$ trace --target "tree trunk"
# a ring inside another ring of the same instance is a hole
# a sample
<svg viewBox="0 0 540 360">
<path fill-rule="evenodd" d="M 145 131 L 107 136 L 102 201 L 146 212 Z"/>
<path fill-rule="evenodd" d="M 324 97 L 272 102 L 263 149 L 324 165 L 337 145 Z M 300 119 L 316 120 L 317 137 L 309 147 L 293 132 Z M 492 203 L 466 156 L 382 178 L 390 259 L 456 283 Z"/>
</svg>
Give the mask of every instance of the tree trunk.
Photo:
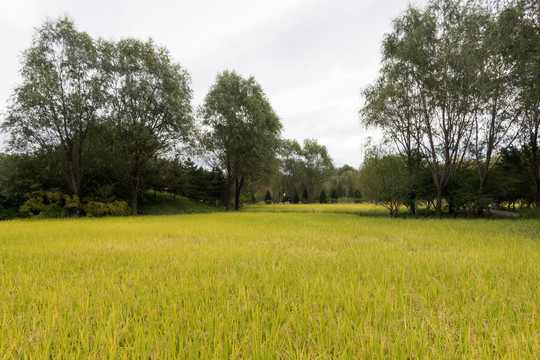
<svg viewBox="0 0 540 360">
<path fill-rule="evenodd" d="M 536 204 L 536 208 L 540 208 L 540 177 L 536 176 L 535 175 L 536 193 L 536 201 L 535 199 Z"/>
<path fill-rule="evenodd" d="M 240 193 L 241 192 L 237 191 L 235 193 L 235 210 L 239 210 Z"/>
<path fill-rule="evenodd" d="M 538 156 L 538 147 L 534 142 L 532 147 L 531 145 L 532 155 L 531 170 L 532 170 L 535 182 L 536 192 L 536 197 L 535 201 L 536 205 L 536 208 L 540 208 L 540 160 Z"/>
<path fill-rule="evenodd" d="M 235 196 L 235 210 L 239 210 L 240 200 L 240 196 L 243 185 L 244 179 L 243 181 L 243 177 L 241 180 L 236 179 Z"/>
<path fill-rule="evenodd" d="M 449 210 L 449 214 L 455 215 L 455 201 L 453 196 L 451 196 L 447 198 L 448 202 Z"/>
<path fill-rule="evenodd" d="M 71 171 L 70 178 L 70 185 L 72 192 L 73 190 L 73 195 L 77 197 L 78 201 L 77 200 L 77 205 L 75 209 L 76 213 L 76 216 L 79 217 L 81 216 L 80 199 L 81 201 L 81 186 L 80 181 L 77 181 L 77 177 L 75 175 L 73 171 Z"/>
<path fill-rule="evenodd" d="M 442 188 L 439 187 L 437 190 L 436 202 L 435 207 L 436 212 L 435 215 L 437 218 L 441 218 L 442 214 L 442 205 L 443 195 Z"/>
<path fill-rule="evenodd" d="M 412 192 L 409 196 L 409 210 L 411 215 L 415 215 L 416 211 L 415 201 L 416 195 L 416 193 Z"/>
<path fill-rule="evenodd" d="M 228 182 L 230 183 L 227 185 L 227 189 L 226 206 L 226 211 L 230 211 L 231 209 L 231 202 L 233 194 L 233 186 L 232 182 Z"/>
<path fill-rule="evenodd" d="M 483 217 L 484 213 L 484 202 L 483 197 L 484 193 L 483 193 L 487 177 L 485 174 L 480 180 L 478 197 L 477 202 L 477 217 Z"/>
<path fill-rule="evenodd" d="M 136 216 L 138 213 L 138 193 L 137 189 L 132 189 L 131 200 L 131 214 L 132 216 Z"/>
<path fill-rule="evenodd" d="M 134 216 L 138 215 L 138 196 L 139 182 L 139 178 L 137 175 L 133 182 L 133 180 L 132 179 L 131 194 L 131 215 Z"/>
</svg>

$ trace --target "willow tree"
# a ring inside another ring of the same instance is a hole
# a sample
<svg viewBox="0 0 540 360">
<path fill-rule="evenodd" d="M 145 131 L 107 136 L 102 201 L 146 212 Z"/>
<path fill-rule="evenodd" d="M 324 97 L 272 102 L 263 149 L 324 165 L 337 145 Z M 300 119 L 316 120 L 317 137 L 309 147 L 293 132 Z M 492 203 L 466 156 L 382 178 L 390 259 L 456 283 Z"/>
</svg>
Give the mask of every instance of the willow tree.
<svg viewBox="0 0 540 360">
<path fill-rule="evenodd" d="M 21 74 L 22 82 L 15 90 L 3 127 L 11 136 L 10 144 L 14 150 L 31 150 L 58 151 L 62 154 L 59 166 L 73 194 L 79 199 L 84 185 L 89 156 L 91 138 L 101 119 L 105 88 L 107 83 L 101 57 L 96 42 L 86 33 L 77 31 L 72 21 L 66 17 L 52 21 L 47 21 L 35 31 L 31 47 L 23 52 Z"/>
<path fill-rule="evenodd" d="M 334 168 L 332 160 L 325 145 L 319 144 L 316 139 L 305 139 L 303 142 L 303 147 L 301 152 L 302 156 L 302 168 L 305 187 L 309 197 L 312 197 L 315 192 L 315 189 L 332 175 Z"/>
<path fill-rule="evenodd" d="M 143 174 L 151 160 L 173 148 L 182 142 L 186 142 L 193 127 L 190 102 L 192 94 L 189 75 L 181 66 L 173 61 L 166 49 L 158 47 L 151 41 L 144 42 L 134 39 L 124 39 L 106 46 L 109 63 L 110 86 L 108 90 L 108 116 L 112 137 L 111 152 L 116 158 L 116 170 L 120 178 L 131 194 L 132 215 L 137 215 L 138 210 L 137 201 Z"/>
<path fill-rule="evenodd" d="M 281 122 L 273 109 L 262 88 L 252 76 L 246 79 L 233 71 L 224 71 L 218 75 L 215 83 L 210 89 L 200 110 L 203 127 L 201 137 L 201 142 L 205 149 L 211 153 L 216 163 L 226 174 L 227 193 L 226 208 L 230 211 L 233 194 L 235 197 L 235 209 L 239 209 L 240 195 L 248 181 L 257 181 L 277 168 L 276 156 L 280 143 Z"/>
<path fill-rule="evenodd" d="M 470 151 L 475 163 L 479 181 L 478 188 L 477 210 L 480 217 L 485 207 L 484 192 L 489 175 L 498 163 L 502 154 L 501 149 L 510 147 L 518 134 L 519 109 L 517 95 L 517 88 L 513 79 L 512 64 L 505 59 L 504 48 L 501 44 L 501 26 L 493 14 L 486 12 L 482 14 L 483 30 L 478 59 L 478 72 L 476 90 L 477 107 L 475 112 Z"/>
<path fill-rule="evenodd" d="M 505 60 L 511 65 L 512 84 L 516 87 L 519 116 L 518 122 L 519 126 L 519 137 L 523 149 L 524 159 L 531 171 L 535 182 L 536 192 L 536 206 L 540 206 L 540 70 L 540 6 L 537 0 L 514 0 L 500 13 L 498 20 L 499 38 L 497 39 L 502 49 Z"/>
<path fill-rule="evenodd" d="M 279 149 L 280 161 L 280 169 L 284 185 L 287 192 L 290 196 L 294 196 L 294 194 L 301 187 L 303 179 L 303 157 L 301 145 L 295 140 L 284 139 Z"/>
<path fill-rule="evenodd" d="M 367 97 L 367 105 L 380 112 L 380 116 L 366 120 L 386 129 L 397 140 L 410 138 L 428 165 L 436 188 L 436 216 L 441 217 L 444 192 L 456 168 L 460 166 L 467 152 L 472 132 L 476 106 L 476 80 L 479 68 L 478 55 L 482 22 L 476 14 L 476 8 L 469 4 L 463 5 L 455 0 L 437 0 L 429 3 L 425 10 L 411 6 L 393 23 L 393 31 L 385 36 L 382 48 L 382 64 L 381 77 L 376 84 L 378 92 L 383 92 L 383 98 L 392 99 L 386 104 L 380 103 L 375 106 L 370 105 L 371 98 Z M 401 115 L 383 116 L 396 111 Z M 375 95 L 375 101 L 380 101 L 380 97 Z M 394 110 L 386 106 L 394 106 Z"/>
</svg>

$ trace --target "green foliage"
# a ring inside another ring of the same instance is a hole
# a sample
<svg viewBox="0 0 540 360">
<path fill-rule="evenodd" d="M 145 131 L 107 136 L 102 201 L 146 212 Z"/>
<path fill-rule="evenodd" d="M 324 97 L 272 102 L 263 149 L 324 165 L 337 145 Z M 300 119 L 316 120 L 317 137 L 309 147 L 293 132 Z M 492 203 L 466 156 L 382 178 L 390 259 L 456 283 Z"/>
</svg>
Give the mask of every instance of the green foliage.
<svg viewBox="0 0 540 360">
<path fill-rule="evenodd" d="M 265 196 L 265 202 L 266 204 L 270 204 L 272 203 L 272 199 L 271 194 L 269 190 L 267 190 Z"/>
<path fill-rule="evenodd" d="M 27 201 L 20 207 L 20 211 L 32 216 L 44 218 L 54 218 L 70 216 L 74 216 L 82 208 L 88 217 L 94 217 L 110 215 L 117 216 L 124 216 L 129 215 L 130 207 L 126 201 L 117 200 L 107 203 L 91 200 L 84 204 L 75 196 L 68 196 L 56 190 L 49 191 L 40 190 L 27 194 Z"/>
<path fill-rule="evenodd" d="M 32 46 L 23 52 L 21 68 L 22 83 L 16 87 L 13 98 L 8 110 L 8 116 L 2 126 L 11 136 L 10 144 L 14 149 L 27 151 L 57 149 L 62 154 L 56 167 L 62 171 L 67 182 L 74 195 L 79 196 L 85 176 L 85 170 L 89 156 L 88 151 L 90 138 L 95 135 L 94 131 L 101 119 L 99 115 L 104 101 L 105 71 L 100 65 L 100 58 L 96 44 L 88 34 L 76 30 L 72 21 L 66 18 L 61 18 L 55 21 L 47 21 L 40 27 L 35 30 Z"/>
<path fill-rule="evenodd" d="M 528 205 L 535 203 L 535 185 L 534 178 L 531 174 L 530 169 L 527 164 L 522 153 L 516 148 L 503 149 L 501 159 L 494 168 L 486 185 L 486 191 L 493 199 L 502 203 L 507 203 L 515 207 L 515 203 L 522 203 Z"/>
<path fill-rule="evenodd" d="M 235 208 L 239 209 L 240 195 L 245 185 L 250 181 L 255 182 L 272 172 L 276 159 L 276 155 L 279 145 L 279 137 L 282 126 L 280 121 L 271 106 L 261 86 L 255 81 L 254 77 L 244 78 L 233 71 L 225 71 L 218 75 L 215 83 L 210 89 L 200 110 L 204 130 L 201 137 L 202 146 L 213 156 L 215 161 L 225 173 L 226 177 L 228 193 L 227 198 L 227 211 L 231 206 L 232 194 L 236 196 Z"/>
<path fill-rule="evenodd" d="M 302 196 L 302 202 L 304 203 L 308 203 L 309 199 L 308 197 L 308 193 L 306 188 L 304 188 Z"/>
<path fill-rule="evenodd" d="M 87 217 L 98 217 L 110 215 L 115 216 L 126 216 L 130 214 L 130 207 L 127 201 L 116 200 L 109 203 L 105 203 L 97 201 L 90 201 L 83 206 L 85 212 Z"/>
<path fill-rule="evenodd" d="M 326 203 L 327 203 L 327 198 L 326 191 L 323 189 L 320 194 L 319 199 L 319 203 L 323 204 Z"/>
<path fill-rule="evenodd" d="M 367 102 L 361 112 L 363 124 L 382 129 L 388 142 L 393 142 L 404 156 L 408 157 L 419 151 L 431 172 L 436 191 L 436 214 L 440 217 L 444 192 L 453 174 L 470 148 L 468 141 L 471 137 L 474 121 L 479 111 L 478 73 L 485 67 L 482 63 L 482 53 L 480 49 L 485 21 L 483 14 L 473 4 L 450 0 L 431 0 L 423 10 L 409 4 L 408 9 L 393 22 L 393 31 L 385 36 L 382 48 L 383 55 L 381 73 L 377 81 L 363 91 Z"/>
<path fill-rule="evenodd" d="M 408 199 L 411 192 L 415 187 L 415 179 L 409 172 L 407 168 L 405 159 L 399 155 L 382 154 L 377 152 L 371 152 L 365 159 L 360 172 L 362 195 L 367 199 L 382 205 L 388 209 L 391 216 L 397 216 L 398 210 L 404 203 Z"/>
<path fill-rule="evenodd" d="M 313 193 L 332 175 L 333 169 L 332 161 L 325 146 L 320 144 L 314 139 L 305 139 L 302 146 L 295 140 L 283 140 L 280 149 L 280 168 L 282 176 L 281 183 L 288 194 L 294 194 L 296 189 L 304 187 L 306 196 L 302 202 L 309 202 L 308 194 Z"/>
<path fill-rule="evenodd" d="M 161 215 L 180 214 L 211 213 L 218 212 L 223 210 L 222 203 L 220 207 L 213 203 L 204 202 L 199 200 L 197 201 L 181 196 L 165 192 L 156 191 L 155 196 L 153 192 L 147 192 L 143 194 L 140 206 L 140 215 Z"/>
<path fill-rule="evenodd" d="M 331 197 L 330 195 L 332 202 L 333 203 L 337 203 L 338 199 L 338 194 L 336 189 L 334 187 L 331 192 Z"/>
<path fill-rule="evenodd" d="M 151 40 L 144 42 L 134 39 L 124 39 L 112 44 L 104 44 L 104 51 L 111 70 L 109 96 L 110 109 L 109 126 L 112 130 L 113 156 L 121 160 L 116 164 L 115 168 L 126 187 L 130 189 L 132 214 L 137 215 L 137 202 L 142 176 L 147 169 L 151 160 L 187 139 L 193 127 L 190 102 L 192 95 L 189 74 L 179 65 L 174 63 L 166 49 L 156 46 Z"/>
<path fill-rule="evenodd" d="M 26 194 L 40 189 L 59 188 L 66 183 L 61 179 L 57 180 L 61 175 L 55 166 L 57 158 L 56 153 L 48 152 L 36 152 L 32 154 L 0 154 L 0 201 L 5 204 L 6 208 L 19 208 L 27 199 Z"/>
<path fill-rule="evenodd" d="M 182 163 L 174 161 L 170 163 L 175 169 L 174 173 L 175 177 L 171 187 L 169 184 L 165 184 L 168 189 L 174 188 L 180 194 L 196 201 L 201 201 L 215 205 L 223 205 L 227 196 L 226 181 L 221 170 L 215 167 L 210 171 L 200 166 L 196 166 L 192 160 L 189 158 Z M 178 183 L 174 183 L 175 179 Z"/>
<path fill-rule="evenodd" d="M 298 204 L 300 201 L 300 199 L 297 191 L 295 189 L 294 195 L 292 201 L 293 204 Z"/>
<path fill-rule="evenodd" d="M 517 0 L 511 2 L 500 14 L 497 20 L 496 40 L 501 49 L 506 61 L 511 69 L 511 82 L 503 86 L 515 85 L 519 118 L 519 126 L 518 139 L 521 144 L 525 161 L 530 170 L 535 183 L 535 198 L 536 206 L 540 208 L 540 146 L 539 141 L 540 131 L 540 7 L 536 0 Z"/>
<path fill-rule="evenodd" d="M 86 216 L 91 217 L 95 217 L 104 216 L 109 214 L 109 210 L 107 204 L 106 204 L 102 202 L 94 201 L 89 201 L 84 207 L 84 211 L 86 212 Z"/>
<path fill-rule="evenodd" d="M 50 218 L 63 217 L 69 215 L 65 208 L 66 202 L 66 198 L 71 203 L 71 199 L 58 191 L 49 191 L 40 190 L 27 194 L 26 195 L 27 199 L 24 204 L 20 207 L 20 211 L 29 215 L 46 218 Z"/>
</svg>

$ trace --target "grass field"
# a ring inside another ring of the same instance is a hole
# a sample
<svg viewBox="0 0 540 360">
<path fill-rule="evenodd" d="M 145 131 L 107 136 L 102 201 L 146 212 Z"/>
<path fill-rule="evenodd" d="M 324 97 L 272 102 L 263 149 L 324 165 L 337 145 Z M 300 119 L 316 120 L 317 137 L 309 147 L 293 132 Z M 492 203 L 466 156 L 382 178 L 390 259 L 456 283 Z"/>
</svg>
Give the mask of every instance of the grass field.
<svg viewBox="0 0 540 360">
<path fill-rule="evenodd" d="M 474 220 L 394 219 L 327 212 L 258 212 L 223 213 L 122 218 L 46 220 L 19 220 L 0 222 L 0 358 L 241 358 L 250 359 L 287 358 L 298 359 L 357 358 L 540 359 L 540 222 L 536 220 Z"/>
</svg>

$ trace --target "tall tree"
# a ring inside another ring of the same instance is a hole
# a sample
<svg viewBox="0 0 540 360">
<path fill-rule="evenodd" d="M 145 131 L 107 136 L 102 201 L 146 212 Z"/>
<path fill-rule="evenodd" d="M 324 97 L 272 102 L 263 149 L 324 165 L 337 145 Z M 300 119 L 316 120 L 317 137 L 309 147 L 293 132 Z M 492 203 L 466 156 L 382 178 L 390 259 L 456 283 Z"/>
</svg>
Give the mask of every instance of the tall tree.
<svg viewBox="0 0 540 360">
<path fill-rule="evenodd" d="M 103 70 L 101 57 L 94 40 L 86 33 L 77 31 L 72 21 L 66 17 L 53 21 L 47 21 L 35 31 L 31 47 L 23 52 L 21 73 L 22 83 L 16 88 L 3 128 L 11 134 L 11 147 L 16 150 L 60 150 L 62 154 L 60 165 L 72 193 L 79 198 L 85 184 L 86 169 L 89 155 L 89 143 L 94 130 L 101 119 L 100 114 L 104 99 L 104 89 L 106 85 L 106 77 Z"/>
<path fill-rule="evenodd" d="M 454 0 L 434 0 L 423 10 L 410 6 L 404 14 L 394 21 L 394 28 L 392 33 L 386 35 L 383 44 L 383 68 L 380 82 L 384 84 L 390 81 L 393 86 L 377 86 L 383 91 L 392 91 L 390 98 L 397 99 L 394 104 L 405 113 L 402 119 L 393 117 L 389 120 L 406 129 L 405 136 L 395 137 L 407 141 L 411 137 L 429 166 L 436 189 L 436 216 L 441 216 L 444 191 L 453 173 L 462 162 L 466 154 L 473 127 L 476 104 L 474 100 L 475 82 L 478 70 L 479 36 L 481 23 L 475 13 L 476 9 L 468 4 L 464 5 Z M 376 121 L 386 121 L 384 116 L 379 116 Z M 386 113 L 390 111 L 381 104 L 377 104 L 376 109 L 382 105 Z M 403 131 L 397 128 L 397 132 Z M 411 125 L 413 130 L 409 131 Z"/>
<path fill-rule="evenodd" d="M 287 193 L 292 195 L 299 189 L 303 179 L 303 155 L 301 145 L 295 140 L 290 140 L 286 139 L 282 141 L 280 149 L 280 169 L 283 176 L 285 187 L 287 189 Z"/>
<path fill-rule="evenodd" d="M 228 192 L 226 204 L 227 211 L 231 209 L 232 196 L 235 195 L 235 209 L 239 209 L 240 195 L 242 190 L 248 181 L 255 181 L 277 168 L 276 154 L 280 144 L 279 137 L 282 126 L 278 117 L 272 108 L 262 88 L 252 76 L 246 79 L 233 71 L 225 71 L 218 75 L 215 83 L 210 89 L 200 110 L 203 127 L 201 142 L 206 149 L 212 153 L 215 161 L 225 172 Z"/>
<path fill-rule="evenodd" d="M 302 153 L 303 157 L 302 161 L 303 163 L 304 183 L 309 197 L 313 196 L 316 187 L 326 180 L 332 173 L 334 168 L 331 157 L 329 155 L 326 146 L 320 144 L 314 139 L 305 139 L 303 143 Z"/>
<path fill-rule="evenodd" d="M 401 154 L 405 156 L 410 174 L 420 171 L 419 166 L 421 164 L 419 144 L 420 134 L 420 118 L 418 110 L 418 100 L 415 96 L 413 79 L 402 64 L 391 64 L 381 68 L 380 76 L 374 84 L 370 85 L 363 90 L 363 95 L 365 99 L 365 105 L 360 111 L 361 120 L 366 127 L 379 127 L 383 132 L 386 142 L 391 142 Z M 413 188 L 407 203 L 411 213 L 415 213 L 416 192 Z"/>
<path fill-rule="evenodd" d="M 477 199 L 477 212 L 480 217 L 483 213 L 484 191 L 489 175 L 500 159 L 500 149 L 509 147 L 517 135 L 516 126 L 519 113 L 516 98 L 516 88 L 512 79 L 512 65 L 504 57 L 504 52 L 501 46 L 501 30 L 500 26 L 493 16 L 487 12 L 480 14 L 480 20 L 485 25 L 481 27 L 482 36 L 478 61 L 478 70 L 476 91 L 473 95 L 476 99 L 477 106 L 474 117 L 472 143 L 470 147 L 472 157 L 475 162 L 479 181 Z"/>
<path fill-rule="evenodd" d="M 502 11 L 498 19 L 498 23 L 500 34 L 498 40 L 502 48 L 505 59 L 511 64 L 513 80 L 517 90 L 517 98 L 519 106 L 519 129 L 520 138 L 523 148 L 524 159 L 532 172 L 536 188 L 536 204 L 540 207 L 540 146 L 539 142 L 540 128 L 540 6 L 537 0 L 515 0 Z"/>
<path fill-rule="evenodd" d="M 131 193 L 131 214 L 137 215 L 138 196 L 141 186 L 142 177 L 151 159 L 187 140 L 193 126 L 190 101 L 192 96 L 189 74 L 178 64 L 173 62 L 167 50 L 156 46 L 151 40 L 144 42 L 134 39 L 126 39 L 107 45 L 106 50 L 109 57 L 109 74 L 111 78 L 111 86 L 109 90 L 109 101 L 108 116 L 113 137 L 112 150 L 118 160 L 117 170 L 122 181 Z"/>
</svg>

